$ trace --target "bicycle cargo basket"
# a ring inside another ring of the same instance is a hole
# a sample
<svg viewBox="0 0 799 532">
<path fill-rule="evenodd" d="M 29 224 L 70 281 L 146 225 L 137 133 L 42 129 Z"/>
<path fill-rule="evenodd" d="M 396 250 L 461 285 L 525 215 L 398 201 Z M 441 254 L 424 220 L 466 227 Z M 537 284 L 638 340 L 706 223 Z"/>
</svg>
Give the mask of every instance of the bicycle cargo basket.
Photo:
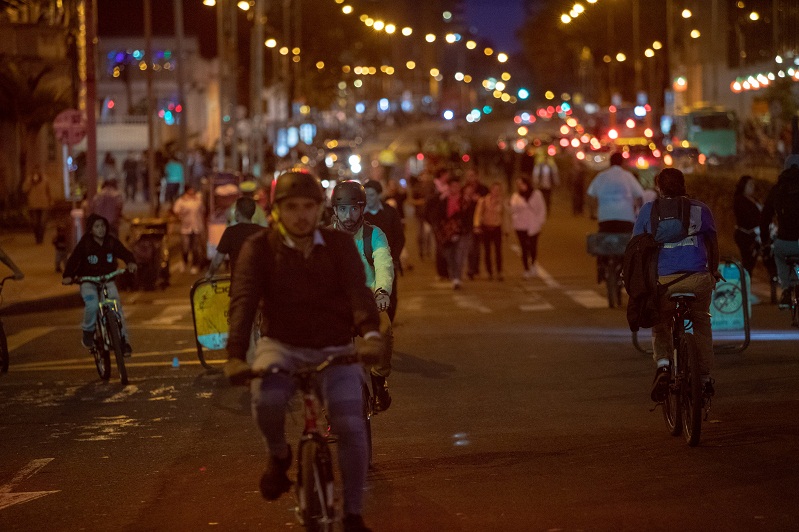
<svg viewBox="0 0 799 532">
<path fill-rule="evenodd" d="M 628 233 L 594 233 L 587 235 L 587 252 L 592 255 L 601 255 L 599 256 L 612 255 L 620 256 L 624 255 L 626 247 L 632 235 Z"/>
</svg>

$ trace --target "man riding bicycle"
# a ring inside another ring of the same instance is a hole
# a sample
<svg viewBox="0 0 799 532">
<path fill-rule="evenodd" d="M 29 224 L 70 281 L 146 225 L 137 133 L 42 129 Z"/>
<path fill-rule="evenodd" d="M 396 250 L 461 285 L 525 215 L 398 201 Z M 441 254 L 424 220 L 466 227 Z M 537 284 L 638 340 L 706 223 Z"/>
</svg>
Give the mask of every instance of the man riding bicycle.
<svg viewBox="0 0 799 532">
<path fill-rule="evenodd" d="M 388 409 L 392 399 L 388 390 L 387 378 L 391 371 L 391 359 L 393 347 L 393 334 L 390 315 L 391 297 L 395 279 L 394 264 L 386 235 L 379 227 L 371 225 L 364 220 L 364 212 L 367 199 L 364 186 L 356 181 L 343 181 L 335 186 L 332 196 L 333 211 L 332 226 L 353 236 L 365 269 L 366 284 L 373 292 L 380 315 L 380 331 L 386 342 L 386 346 L 381 364 L 371 368 L 370 374 L 375 397 L 375 411 L 383 411 Z"/>
<path fill-rule="evenodd" d="M 595 202 L 597 207 L 598 231 L 609 233 L 631 233 L 636 219 L 635 212 L 642 202 L 644 191 L 640 184 L 633 174 L 622 168 L 624 161 L 623 155 L 618 152 L 611 155 L 609 168 L 597 174 L 588 187 L 586 194 Z M 603 257 L 597 256 L 598 282 L 602 282 L 602 277 L 604 273 L 603 262 Z"/>
<path fill-rule="evenodd" d="M 786 261 L 787 256 L 799 256 L 799 154 L 793 154 L 786 159 L 784 171 L 780 174 L 777 184 L 772 188 L 767 197 L 761 214 L 760 231 L 765 257 L 771 253 L 772 247 L 780 285 L 783 291 L 779 302 L 780 308 L 787 308 L 790 304 L 790 290 L 799 280 L 792 278 L 792 273 Z M 770 226 L 775 214 L 777 218 L 777 234 L 771 247 Z"/>
<path fill-rule="evenodd" d="M 383 341 L 379 332 L 379 316 L 373 295 L 366 286 L 365 274 L 352 238 L 338 231 L 318 227 L 324 205 L 324 192 L 317 178 L 305 170 L 292 169 L 280 175 L 275 186 L 272 212 L 274 223 L 244 242 L 234 269 L 235 282 L 231 285 L 230 326 L 227 348 L 229 357 L 223 370 L 232 383 L 245 383 L 253 373 L 277 367 L 289 373 L 300 368 L 318 365 L 331 356 L 355 352 L 352 337 L 353 329 L 364 336 L 364 343 L 360 351 L 365 358 L 382 355 Z M 321 373 L 321 386 L 332 431 L 338 436 L 339 460 L 344 486 L 345 531 L 368 531 L 361 516 L 368 464 L 368 444 L 363 409 L 363 371 L 359 365 L 334 365 Z M 266 440 L 270 457 L 260 483 L 261 494 L 268 500 L 276 499 L 292 485 L 286 474 L 292 462 L 291 447 L 287 444 L 284 427 L 286 407 L 295 390 L 295 381 L 284 372 L 275 372 L 251 381 L 253 417 Z M 253 320 L 261 301 L 263 319 L 252 370 L 245 361 Z"/>
<path fill-rule="evenodd" d="M 671 318 L 676 305 L 669 297 L 675 293 L 693 293 L 697 297 L 691 304 L 694 335 L 698 343 L 700 373 L 704 396 L 714 396 L 713 380 L 711 374 L 714 360 L 710 314 L 711 295 L 717 280 L 720 276 L 718 272 L 719 258 L 718 242 L 714 218 L 708 206 L 698 200 L 690 199 L 689 236 L 678 242 L 664 244 L 658 255 L 658 282 L 662 285 L 669 285 L 659 297 L 659 304 L 661 321 L 652 328 L 654 359 L 657 365 L 651 396 L 654 402 L 663 402 L 668 391 L 671 361 L 674 349 L 672 343 Z M 684 176 L 681 171 L 667 167 L 656 176 L 655 184 L 660 196 L 666 200 L 686 196 Z M 634 226 L 633 234 L 653 233 L 651 215 L 654 202 L 649 202 L 642 207 Z"/>
</svg>

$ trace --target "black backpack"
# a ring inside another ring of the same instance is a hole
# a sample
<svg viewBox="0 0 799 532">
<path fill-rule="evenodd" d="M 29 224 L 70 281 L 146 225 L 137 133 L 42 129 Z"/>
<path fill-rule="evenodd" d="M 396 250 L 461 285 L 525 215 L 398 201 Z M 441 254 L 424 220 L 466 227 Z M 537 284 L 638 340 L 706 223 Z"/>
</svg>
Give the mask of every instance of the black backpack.
<svg viewBox="0 0 799 532">
<path fill-rule="evenodd" d="M 629 296 L 627 311 L 627 318 L 631 331 L 636 331 L 640 328 L 649 328 L 661 322 L 659 302 L 661 296 L 669 286 L 689 276 L 690 272 L 683 275 L 666 284 L 659 284 L 658 279 L 658 262 L 659 252 L 665 243 L 679 242 L 690 236 L 690 202 L 686 196 L 672 198 L 659 198 L 654 201 L 650 215 L 651 232 L 637 235 L 632 238 L 626 247 L 623 262 L 623 277 L 626 290 Z"/>
<path fill-rule="evenodd" d="M 655 239 L 652 233 L 643 233 L 632 237 L 626 248 L 623 261 L 623 276 L 625 289 L 629 296 L 627 308 L 627 319 L 631 331 L 636 331 L 640 328 L 648 328 L 660 322 L 659 297 L 661 292 L 657 274 L 658 256 L 661 245 Z"/>
<path fill-rule="evenodd" d="M 691 207 L 690 200 L 683 196 L 668 198 L 658 198 L 654 200 L 650 214 L 650 221 L 651 231 L 654 236 L 655 241 L 661 244 L 679 242 L 690 236 L 690 215 Z"/>
</svg>

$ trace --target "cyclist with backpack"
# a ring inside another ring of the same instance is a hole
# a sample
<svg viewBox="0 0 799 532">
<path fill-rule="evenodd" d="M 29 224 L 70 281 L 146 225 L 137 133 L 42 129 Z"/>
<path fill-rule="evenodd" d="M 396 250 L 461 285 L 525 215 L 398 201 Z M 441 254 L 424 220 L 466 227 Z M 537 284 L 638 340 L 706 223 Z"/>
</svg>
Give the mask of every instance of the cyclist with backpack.
<svg viewBox="0 0 799 532">
<path fill-rule="evenodd" d="M 365 340 L 357 352 L 365 359 L 379 357 L 384 349 L 375 300 L 366 285 L 364 273 L 352 238 L 337 231 L 319 227 L 325 199 L 324 190 L 316 177 L 303 169 L 293 169 L 279 175 L 273 193 L 272 224 L 244 241 L 234 271 L 235 282 L 231 284 L 230 329 L 224 374 L 232 384 L 245 384 L 252 374 L 276 368 L 289 372 L 309 366 L 316 366 L 331 357 L 353 353 L 352 330 L 362 334 Z M 323 370 L 320 382 L 331 429 L 338 437 L 338 455 L 344 486 L 344 531 L 368 532 L 361 515 L 368 468 L 368 443 L 363 411 L 363 369 L 358 365 L 335 365 Z M 253 418 L 266 440 L 270 457 L 260 483 L 261 494 L 268 500 L 276 500 L 292 486 L 287 473 L 292 463 L 291 447 L 286 442 L 285 425 L 286 407 L 297 386 L 290 375 L 275 371 L 251 382 Z M 254 317 L 261 301 L 264 315 L 252 370 L 245 361 Z"/>
<path fill-rule="evenodd" d="M 375 399 L 375 411 L 383 411 L 388 409 L 392 400 L 388 389 L 387 378 L 391 372 L 391 359 L 393 348 L 393 334 L 390 315 L 391 297 L 394 281 L 394 264 L 386 235 L 381 229 L 366 222 L 364 217 L 367 201 L 365 187 L 356 181 L 349 180 L 338 183 L 333 190 L 332 199 L 333 214 L 332 227 L 352 235 L 364 266 L 366 277 L 366 285 L 373 291 L 380 316 L 380 332 L 386 343 L 381 364 L 371 368 L 370 373 Z"/>
<path fill-rule="evenodd" d="M 780 285 L 783 290 L 779 303 L 781 308 L 787 308 L 790 304 L 790 289 L 798 280 L 791 279 L 791 270 L 787 264 L 786 257 L 799 255 L 799 154 L 792 154 L 786 160 L 784 170 L 780 175 L 777 183 L 770 191 L 765 202 L 760 221 L 760 232 L 764 250 L 763 254 L 766 258 L 770 256 L 773 248 L 773 254 L 775 261 Z M 769 226 L 776 214 L 777 220 L 777 234 L 772 246 L 770 237 Z"/>
<path fill-rule="evenodd" d="M 673 168 L 666 168 L 657 175 L 655 182 L 660 197 L 642 207 L 634 226 L 633 235 L 651 234 L 659 247 L 657 258 L 657 293 L 659 318 L 652 328 L 654 356 L 657 368 L 652 388 L 651 397 L 654 402 L 662 402 L 667 395 L 670 372 L 669 368 L 673 351 L 671 325 L 671 316 L 676 305 L 669 299 L 672 294 L 682 292 L 695 294 L 696 298 L 691 304 L 694 334 L 698 344 L 700 372 L 704 396 L 714 396 L 714 389 L 711 374 L 714 362 L 710 316 L 710 307 L 713 288 L 720 277 L 718 270 L 719 256 L 717 235 L 714 218 L 708 206 L 701 202 L 687 197 L 684 176 L 681 171 Z"/>
</svg>

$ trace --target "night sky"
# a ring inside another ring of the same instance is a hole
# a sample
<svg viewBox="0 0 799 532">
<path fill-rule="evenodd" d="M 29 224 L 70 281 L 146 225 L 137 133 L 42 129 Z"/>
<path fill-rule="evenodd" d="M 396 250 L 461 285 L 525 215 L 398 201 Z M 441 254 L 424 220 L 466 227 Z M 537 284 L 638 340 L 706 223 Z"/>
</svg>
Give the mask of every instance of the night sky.
<svg viewBox="0 0 799 532">
<path fill-rule="evenodd" d="M 519 51 L 519 45 L 515 37 L 515 31 L 524 18 L 522 4 L 523 0 L 466 0 L 466 14 L 470 27 L 477 32 L 478 36 L 490 39 L 498 49 L 511 52 Z M 98 30 L 100 35 L 114 36 L 143 35 L 142 0 L 98 0 Z M 216 26 L 214 8 L 205 7 L 200 0 L 184 0 L 185 28 L 186 35 L 196 35 L 200 37 L 201 52 L 204 57 L 213 57 L 216 53 Z M 154 35 L 168 35 L 174 33 L 172 0 L 152 0 Z"/>
<path fill-rule="evenodd" d="M 466 13 L 469 24 L 472 28 L 477 30 L 479 36 L 488 38 L 493 41 L 497 49 L 508 52 L 516 52 L 520 50 L 520 46 L 515 36 L 515 32 L 524 19 L 522 0 L 466 0 Z"/>
</svg>

